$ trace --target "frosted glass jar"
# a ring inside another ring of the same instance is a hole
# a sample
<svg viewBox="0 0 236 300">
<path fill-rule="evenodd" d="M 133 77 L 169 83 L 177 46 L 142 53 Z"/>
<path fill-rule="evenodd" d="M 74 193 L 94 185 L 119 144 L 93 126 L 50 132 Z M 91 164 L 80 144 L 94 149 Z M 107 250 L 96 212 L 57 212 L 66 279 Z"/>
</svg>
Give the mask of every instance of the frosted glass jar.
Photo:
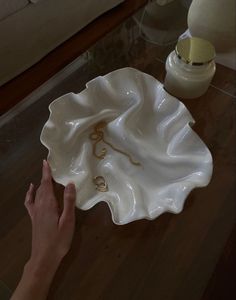
<svg viewBox="0 0 236 300">
<path fill-rule="evenodd" d="M 191 50 L 194 53 L 187 55 L 186 47 L 181 54 L 178 50 L 178 45 L 181 41 L 177 45 L 176 49 L 169 54 L 166 61 L 166 75 L 164 83 L 165 88 L 168 92 L 174 96 L 182 98 L 188 98 L 188 99 L 200 97 L 202 95 L 206 92 L 215 73 L 216 68 L 215 63 L 213 59 L 214 55 L 214 48 L 210 49 L 212 50 L 211 54 L 208 50 L 208 57 L 206 54 L 206 60 L 203 56 L 205 55 L 199 55 L 198 49 L 193 50 L 193 46 Z M 186 40 L 192 40 L 197 38 L 191 38 Z M 192 43 L 190 42 L 190 49 Z"/>
</svg>

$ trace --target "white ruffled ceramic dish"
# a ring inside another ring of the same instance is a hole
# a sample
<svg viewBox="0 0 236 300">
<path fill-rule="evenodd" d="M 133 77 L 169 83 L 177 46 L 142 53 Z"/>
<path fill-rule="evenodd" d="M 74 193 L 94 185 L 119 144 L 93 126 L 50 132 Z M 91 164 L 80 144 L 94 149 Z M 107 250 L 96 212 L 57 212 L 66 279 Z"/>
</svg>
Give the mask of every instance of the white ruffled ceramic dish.
<svg viewBox="0 0 236 300">
<path fill-rule="evenodd" d="M 170 95 L 163 89 L 163 85 L 151 76 L 131 68 L 124 68 L 96 78 L 86 84 L 86 89 L 79 94 L 69 93 L 52 102 L 49 107 L 50 115 L 41 133 L 41 141 L 49 150 L 48 158 L 55 181 L 64 185 L 71 181 L 75 183 L 79 190 L 76 203 L 77 207 L 84 210 L 88 210 L 100 201 L 104 201 L 109 205 L 114 223 L 119 224 L 125 224 L 142 218 L 153 219 L 165 212 L 179 213 L 182 209 L 185 199 L 193 188 L 205 186 L 209 183 L 212 172 L 212 158 L 209 150 L 190 126 L 194 121 L 190 113 L 182 103 Z"/>
</svg>

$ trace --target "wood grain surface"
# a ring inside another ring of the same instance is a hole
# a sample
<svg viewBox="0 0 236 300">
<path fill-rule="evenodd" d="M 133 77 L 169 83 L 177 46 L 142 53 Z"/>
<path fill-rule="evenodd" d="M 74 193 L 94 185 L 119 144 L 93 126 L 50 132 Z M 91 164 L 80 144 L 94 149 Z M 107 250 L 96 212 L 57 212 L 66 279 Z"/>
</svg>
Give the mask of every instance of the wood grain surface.
<svg viewBox="0 0 236 300">
<path fill-rule="evenodd" d="M 147 300 L 236 300 L 235 280 L 236 276 L 236 245 L 235 241 L 236 225 L 236 121 L 235 72 L 218 64 L 216 75 L 211 86 L 205 95 L 195 100 L 182 100 L 197 122 L 193 128 L 209 148 L 213 156 L 214 168 L 212 180 L 207 187 L 193 190 L 186 201 L 183 211 L 177 215 L 166 213 L 153 221 L 141 220 L 122 226 L 113 225 L 107 204 L 101 203 L 88 211 L 76 210 L 77 223 L 71 251 L 64 260 L 57 273 L 50 292 L 49 299 L 56 300 Z M 30 182 L 38 183 L 40 179 L 42 161 L 47 155 L 47 151 L 39 142 L 40 131 L 48 116 L 47 106 L 55 98 L 68 91 L 78 92 L 83 89 L 86 82 L 99 74 L 104 74 L 114 69 L 128 65 L 149 73 L 162 82 L 165 74 L 164 61 L 171 48 L 152 46 L 141 39 L 131 43 L 124 33 L 124 25 L 117 29 L 120 39 L 113 33 L 92 48 L 89 52 L 93 59 L 57 87 L 52 90 L 31 107 L 27 109 L 0 130 L 0 194 L 0 279 L 9 289 L 14 290 L 30 252 L 31 224 L 23 205 L 25 192 Z M 62 187 L 57 186 L 57 196 L 61 197 Z"/>
</svg>

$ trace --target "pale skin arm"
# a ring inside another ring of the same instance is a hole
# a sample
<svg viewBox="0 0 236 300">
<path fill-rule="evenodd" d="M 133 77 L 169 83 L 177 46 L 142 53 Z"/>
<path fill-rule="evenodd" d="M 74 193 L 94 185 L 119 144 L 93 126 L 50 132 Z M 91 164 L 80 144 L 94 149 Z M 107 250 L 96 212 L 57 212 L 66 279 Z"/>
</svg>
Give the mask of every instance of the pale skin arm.
<svg viewBox="0 0 236 300">
<path fill-rule="evenodd" d="M 48 292 L 52 281 L 62 259 L 66 255 L 70 248 L 74 232 L 75 222 L 75 205 L 76 191 L 73 183 L 68 184 L 65 188 L 64 193 L 64 206 L 61 215 L 59 212 L 58 203 L 55 197 L 53 187 L 50 167 L 46 160 L 43 160 L 42 179 L 39 187 L 36 192 L 33 184 L 31 184 L 25 198 L 25 205 L 32 222 L 32 248 L 30 260 L 25 265 L 22 277 L 13 295 L 10 300 L 43 300 L 47 299 Z"/>
</svg>

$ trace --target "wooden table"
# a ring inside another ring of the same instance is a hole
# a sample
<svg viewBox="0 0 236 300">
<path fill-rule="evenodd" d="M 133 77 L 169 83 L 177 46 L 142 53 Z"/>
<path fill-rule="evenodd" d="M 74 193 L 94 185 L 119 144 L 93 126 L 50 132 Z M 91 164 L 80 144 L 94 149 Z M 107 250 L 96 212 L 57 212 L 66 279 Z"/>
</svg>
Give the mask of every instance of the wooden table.
<svg viewBox="0 0 236 300">
<path fill-rule="evenodd" d="M 71 251 L 64 260 L 56 276 L 48 299 L 65 300 L 75 299 L 92 300 L 98 299 L 107 300 L 158 300 L 227 300 L 236 299 L 235 279 L 236 275 L 236 187 L 235 183 L 236 167 L 236 101 L 235 72 L 218 64 L 216 75 L 207 93 L 199 99 L 183 101 L 192 114 L 196 122 L 194 129 L 210 149 L 214 162 L 213 178 L 207 187 L 194 190 L 187 199 L 183 211 L 177 215 L 166 213 L 153 221 L 141 220 L 122 226 L 113 225 L 108 207 L 102 203 L 85 212 L 76 210 L 77 224 Z M 0 120 L 0 190 L 1 194 L 0 205 L 0 281 L 11 290 L 15 288 L 30 252 L 31 225 L 23 205 L 25 192 L 30 181 L 39 183 L 42 159 L 47 156 L 47 151 L 39 142 L 40 131 L 48 116 L 47 106 L 52 100 L 69 91 L 80 92 L 87 81 L 99 75 L 127 65 L 137 68 L 150 74 L 162 82 L 165 74 L 164 61 L 174 45 L 161 47 L 145 41 L 139 34 L 138 27 L 132 18 L 123 23 L 91 48 L 74 65 L 74 71 L 45 92 L 41 90 L 36 91 L 12 112 Z M 62 188 L 58 187 L 57 192 L 60 198 Z"/>
</svg>

